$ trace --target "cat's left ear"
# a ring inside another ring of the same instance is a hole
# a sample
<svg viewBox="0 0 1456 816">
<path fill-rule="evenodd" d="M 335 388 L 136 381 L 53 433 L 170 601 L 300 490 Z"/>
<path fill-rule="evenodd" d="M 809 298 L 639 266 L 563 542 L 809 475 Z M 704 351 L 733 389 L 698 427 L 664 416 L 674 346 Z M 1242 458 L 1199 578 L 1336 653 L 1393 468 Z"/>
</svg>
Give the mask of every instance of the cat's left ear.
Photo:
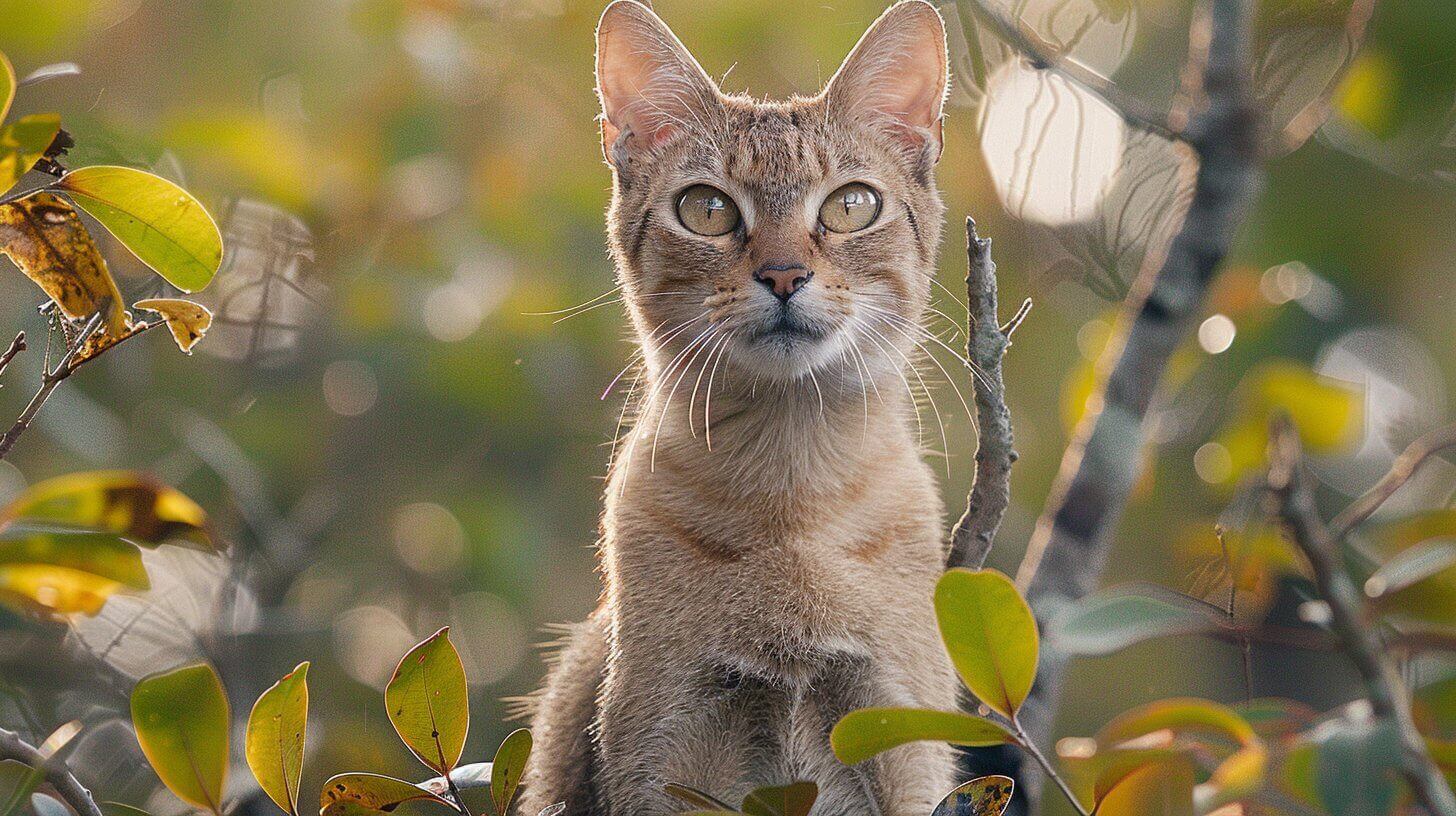
<svg viewBox="0 0 1456 816">
<path fill-rule="evenodd" d="M 932 162 L 939 159 L 942 143 L 942 111 L 948 85 L 948 61 L 944 24 L 937 10 L 926 0 L 905 0 L 890 7 L 871 25 L 822 92 L 833 115 L 858 119 L 871 126 L 887 127 L 896 140 L 913 150 L 924 152 Z"/>
<path fill-rule="evenodd" d="M 660 146 L 691 128 L 708 124 L 721 104 L 720 90 L 664 22 L 646 6 L 634 0 L 616 0 L 606 8 L 597 29 L 597 70 L 598 90 L 603 109 L 602 126 L 603 149 L 607 159 L 621 171 L 625 171 L 631 156 Z"/>
</svg>

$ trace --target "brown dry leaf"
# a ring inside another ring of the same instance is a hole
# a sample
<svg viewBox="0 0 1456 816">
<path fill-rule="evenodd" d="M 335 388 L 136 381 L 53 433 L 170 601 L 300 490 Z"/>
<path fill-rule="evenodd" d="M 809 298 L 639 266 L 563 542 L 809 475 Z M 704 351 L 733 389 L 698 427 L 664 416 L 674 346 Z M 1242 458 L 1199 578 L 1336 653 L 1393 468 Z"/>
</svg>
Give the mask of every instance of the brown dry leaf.
<svg viewBox="0 0 1456 816">
<path fill-rule="evenodd" d="M 65 199 L 50 193 L 39 193 L 20 201 L 0 207 L 0 252 L 7 256 L 57 304 L 65 316 L 74 320 L 86 319 L 104 307 L 107 315 L 98 333 L 119 337 L 127 328 L 128 320 L 118 288 L 93 240 L 74 209 Z"/>
<path fill-rule="evenodd" d="M 180 349 L 185 353 L 190 354 L 192 348 L 206 333 L 212 322 L 212 313 L 203 305 L 184 299 L 162 298 L 142 300 L 134 304 L 136 308 L 154 312 L 162 316 Z"/>
</svg>

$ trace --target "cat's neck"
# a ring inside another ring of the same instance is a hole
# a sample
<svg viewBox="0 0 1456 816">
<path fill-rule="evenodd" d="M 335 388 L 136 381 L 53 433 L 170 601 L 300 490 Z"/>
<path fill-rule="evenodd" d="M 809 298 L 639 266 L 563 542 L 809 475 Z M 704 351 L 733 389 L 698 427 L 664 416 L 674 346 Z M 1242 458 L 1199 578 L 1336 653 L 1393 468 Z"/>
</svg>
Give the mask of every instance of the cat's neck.
<svg viewBox="0 0 1456 816">
<path fill-rule="evenodd" d="M 889 460 L 911 459 L 919 457 L 914 408 L 904 389 L 821 375 L 796 381 L 773 381 L 740 377 L 714 381 L 710 400 L 689 377 L 673 391 L 674 382 L 646 383 L 646 396 L 634 427 L 620 442 L 614 458 L 612 480 L 619 484 L 664 473 L 671 477 L 711 483 L 728 495 L 802 494 L 834 491 L 837 486 L 863 477 L 865 472 Z"/>
</svg>

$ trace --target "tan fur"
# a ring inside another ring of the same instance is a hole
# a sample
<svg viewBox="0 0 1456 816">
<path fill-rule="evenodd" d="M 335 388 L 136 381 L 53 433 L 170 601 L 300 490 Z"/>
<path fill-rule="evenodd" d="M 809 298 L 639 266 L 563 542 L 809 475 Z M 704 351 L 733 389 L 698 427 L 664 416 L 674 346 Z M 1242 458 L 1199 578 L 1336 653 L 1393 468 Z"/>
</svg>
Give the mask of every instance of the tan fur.
<svg viewBox="0 0 1456 816">
<path fill-rule="evenodd" d="M 887 11 L 822 94 L 778 103 L 722 96 L 650 10 L 622 0 L 608 8 L 600 32 L 605 146 L 616 180 L 609 218 L 610 246 L 645 358 L 636 421 L 614 450 L 602 523 L 601 566 L 605 584 L 601 608 L 576 631 L 547 681 L 533 725 L 538 746 L 527 776 L 522 815 L 565 799 L 568 815 L 653 816 L 682 809 L 661 791 L 664 782 L 688 783 L 735 804 L 752 787 L 809 778 L 822 788 L 815 815 L 925 816 L 953 783 L 952 751 L 928 742 L 900 748 L 851 769 L 837 762 L 828 745 L 829 730 L 848 710 L 876 704 L 954 708 L 957 685 L 934 624 L 931 596 L 944 559 L 943 511 L 932 474 L 921 458 L 907 373 L 914 333 L 927 304 L 943 212 L 930 175 L 939 151 L 939 108 L 945 80 L 943 32 L 932 6 L 913 0 Z M 676 196 L 694 182 L 716 185 L 739 202 L 746 230 L 714 239 L 691 234 L 675 218 Z M 884 196 L 880 218 L 860 233 L 834 234 L 815 229 L 820 201 L 849 181 L 867 181 Z M 765 263 L 802 262 L 815 276 L 788 304 L 810 335 L 763 334 L 784 308 L 752 275 Z M 922 60 L 920 73 L 900 78 L 902 60 Z"/>
</svg>

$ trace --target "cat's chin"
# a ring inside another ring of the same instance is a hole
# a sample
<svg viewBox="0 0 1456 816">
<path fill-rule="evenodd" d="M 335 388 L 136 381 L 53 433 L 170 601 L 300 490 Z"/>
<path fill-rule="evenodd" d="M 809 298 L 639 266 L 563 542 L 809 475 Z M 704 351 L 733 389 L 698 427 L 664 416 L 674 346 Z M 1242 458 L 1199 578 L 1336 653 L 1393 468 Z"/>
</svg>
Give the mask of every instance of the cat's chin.
<svg viewBox="0 0 1456 816">
<path fill-rule="evenodd" d="M 768 379 L 783 380 L 797 380 L 821 369 L 840 358 L 837 331 L 813 327 L 780 325 L 755 334 L 744 343 L 741 353 L 750 360 L 754 370 Z"/>
</svg>

